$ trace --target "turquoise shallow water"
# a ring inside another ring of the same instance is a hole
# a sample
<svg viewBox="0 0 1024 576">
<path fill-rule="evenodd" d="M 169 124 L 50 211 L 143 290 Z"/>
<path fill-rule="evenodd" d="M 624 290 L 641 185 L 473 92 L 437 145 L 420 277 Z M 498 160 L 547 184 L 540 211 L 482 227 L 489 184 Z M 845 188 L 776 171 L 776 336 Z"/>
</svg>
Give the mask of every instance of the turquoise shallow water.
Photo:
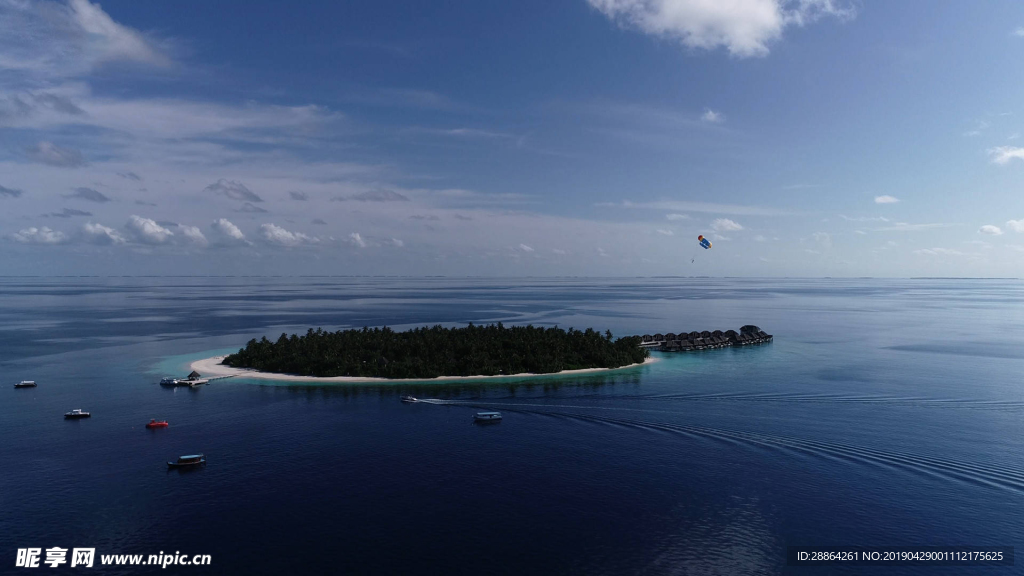
<svg viewBox="0 0 1024 576">
<path fill-rule="evenodd" d="M 498 573 L 752 573 L 874 573 L 868 568 L 809 569 L 785 567 L 786 545 L 1018 545 L 1024 536 L 1024 285 L 1016 281 L 918 280 L 523 279 L 514 280 L 266 278 L 104 279 L 0 280 L 0 366 L 8 382 L 0 390 L 0 458 L 15 465 L 0 468 L 0 555 L 28 546 L 94 546 L 103 553 L 153 553 L 171 549 L 213 555 L 211 569 L 177 568 L 179 572 L 228 574 L 341 573 L 470 573 L 483 565 Z M 663 356 L 660 362 L 619 373 L 506 381 L 311 386 L 233 378 L 194 390 L 160 388 L 159 376 L 184 373 L 192 360 L 233 351 L 250 338 L 315 328 L 497 321 L 610 329 L 617 334 L 734 328 L 753 322 L 776 336 L 772 345 Z M 196 451 L 207 453 L 210 464 L 195 473 L 167 473 L 165 460 Z M 473 426 L 471 415 L 486 408 L 506 415 L 498 426 Z M 66 423 L 60 415 L 74 407 L 94 412 L 90 420 Z M 171 428 L 150 432 L 141 426 L 151 418 L 167 418 Z M 25 377 L 40 381 L 37 389 L 15 390 L 9 385 Z M 433 400 L 428 403 L 401 405 L 402 393 Z M 887 567 L 888 574 L 918 574 L 922 568 Z M 984 570 L 1013 574 L 1014 566 Z M 928 571 L 963 573 L 955 567 Z"/>
</svg>

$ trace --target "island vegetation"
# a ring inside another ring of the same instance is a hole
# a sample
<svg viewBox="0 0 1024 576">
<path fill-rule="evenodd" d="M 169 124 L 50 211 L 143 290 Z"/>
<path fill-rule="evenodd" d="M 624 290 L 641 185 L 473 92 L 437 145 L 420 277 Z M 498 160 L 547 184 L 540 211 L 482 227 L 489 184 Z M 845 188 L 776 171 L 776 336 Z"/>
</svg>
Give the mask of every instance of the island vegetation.
<svg viewBox="0 0 1024 576">
<path fill-rule="evenodd" d="M 249 368 L 267 372 L 326 377 L 435 378 L 445 376 L 511 375 L 523 373 L 544 374 L 577 369 L 616 368 L 644 362 L 650 353 L 640 345 L 641 339 L 635 336 L 613 339 L 611 332 L 525 326 L 507 327 L 499 323 L 494 325 L 447 328 L 439 325 L 398 332 L 386 327 L 345 330 L 331 332 L 311 329 L 303 336 L 282 334 L 277 340 L 253 339 L 243 348 L 223 360 L 223 364 L 238 368 Z"/>
</svg>

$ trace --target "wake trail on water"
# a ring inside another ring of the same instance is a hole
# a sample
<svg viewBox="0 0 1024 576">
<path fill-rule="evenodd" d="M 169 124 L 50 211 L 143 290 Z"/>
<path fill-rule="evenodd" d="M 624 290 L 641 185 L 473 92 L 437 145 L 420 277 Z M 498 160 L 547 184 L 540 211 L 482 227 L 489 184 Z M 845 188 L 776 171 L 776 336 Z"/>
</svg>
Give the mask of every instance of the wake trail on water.
<svg viewBox="0 0 1024 576">
<path fill-rule="evenodd" d="M 877 396 L 851 396 L 847 395 L 728 393 L 715 394 L 638 395 L 609 396 L 605 395 L 581 396 L 575 398 L 595 401 L 606 400 L 633 400 L 647 402 L 726 402 L 803 403 L 919 407 L 929 408 L 950 408 L 1007 411 L 1017 411 L 1024 410 L 1024 401 L 1012 400 L 991 400 L 964 398 L 944 398 Z"/>
<path fill-rule="evenodd" d="M 833 403 L 943 407 L 1012 410 L 1024 409 L 1024 401 L 1012 400 L 990 400 L 966 398 L 944 398 L 880 396 L 862 396 L 815 394 L 747 394 L 724 393 L 720 394 L 693 394 L 638 396 L 631 397 L 638 400 L 655 401 L 718 401 L 800 403 Z"/>
<path fill-rule="evenodd" d="M 785 451 L 792 451 L 818 457 L 834 458 L 859 463 L 894 467 L 978 484 L 1024 492 L 1024 469 L 1010 466 L 993 466 L 906 452 L 871 448 L 842 443 L 808 440 L 794 437 L 690 425 L 683 425 L 624 418 L 616 418 L 586 414 L 550 411 L 539 408 L 608 409 L 643 411 L 639 409 L 524 403 L 495 403 L 428 399 L 419 401 L 434 404 L 483 408 L 510 407 L 511 411 L 606 424 L 644 430 L 665 432 Z"/>
</svg>

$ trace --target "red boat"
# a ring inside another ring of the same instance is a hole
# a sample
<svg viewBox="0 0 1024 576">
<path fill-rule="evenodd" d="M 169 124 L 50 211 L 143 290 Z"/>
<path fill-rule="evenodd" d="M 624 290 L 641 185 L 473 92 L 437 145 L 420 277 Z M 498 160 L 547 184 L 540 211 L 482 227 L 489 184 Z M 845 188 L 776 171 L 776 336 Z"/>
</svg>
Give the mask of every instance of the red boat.
<svg viewBox="0 0 1024 576">
<path fill-rule="evenodd" d="M 151 421 L 144 426 L 147 428 L 159 428 L 168 427 L 169 425 L 167 421 L 156 421 L 155 419 L 151 419 Z"/>
</svg>

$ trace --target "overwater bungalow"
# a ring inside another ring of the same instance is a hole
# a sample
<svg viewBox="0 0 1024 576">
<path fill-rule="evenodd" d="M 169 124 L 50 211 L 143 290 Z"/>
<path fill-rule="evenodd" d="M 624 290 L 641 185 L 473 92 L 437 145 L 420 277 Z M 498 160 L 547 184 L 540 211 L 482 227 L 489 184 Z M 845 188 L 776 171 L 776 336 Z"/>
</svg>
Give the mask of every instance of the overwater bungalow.
<svg viewBox="0 0 1024 576">
<path fill-rule="evenodd" d="M 646 335 L 640 336 L 642 347 L 655 347 L 659 350 L 669 352 L 699 350 L 714 349 L 732 346 L 741 346 L 764 343 L 772 341 L 773 337 L 754 325 L 744 325 L 739 332 L 732 330 L 698 331 L 686 332 Z"/>
</svg>

